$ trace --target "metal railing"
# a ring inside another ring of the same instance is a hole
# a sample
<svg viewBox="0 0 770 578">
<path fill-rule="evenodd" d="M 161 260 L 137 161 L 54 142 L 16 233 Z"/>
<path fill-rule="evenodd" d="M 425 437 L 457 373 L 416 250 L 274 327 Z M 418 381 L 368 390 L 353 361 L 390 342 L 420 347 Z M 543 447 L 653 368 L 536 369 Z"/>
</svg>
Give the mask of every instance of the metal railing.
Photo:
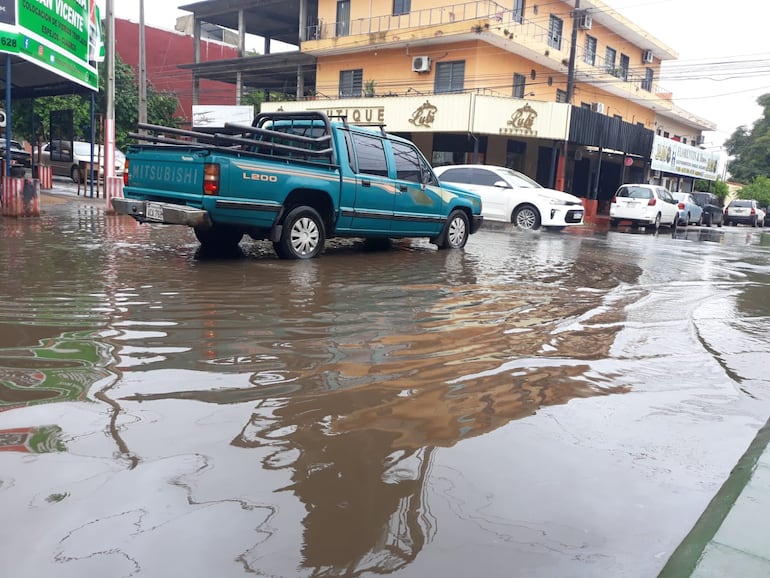
<svg viewBox="0 0 770 578">
<path fill-rule="evenodd" d="M 561 49 L 553 48 L 548 28 L 522 17 L 521 12 L 507 8 L 491 0 L 477 0 L 475 1 L 419 10 L 399 15 L 390 14 L 341 22 L 320 22 L 307 28 L 307 40 L 319 40 L 378 33 L 472 21 L 477 22 L 472 30 L 479 33 L 488 32 L 503 36 L 519 44 L 530 47 L 537 46 L 558 51 L 551 57 L 556 61 L 561 61 L 564 55 L 569 54 L 571 45 L 569 35 L 561 36 Z M 654 98 L 671 101 L 671 92 L 660 87 L 655 80 L 649 81 L 646 76 L 635 72 L 634 67 L 622 68 L 598 55 L 594 55 L 593 62 L 585 60 L 585 47 L 577 46 L 576 72 L 582 73 L 581 81 L 602 84 L 621 82 L 630 89 L 639 88 Z"/>
</svg>

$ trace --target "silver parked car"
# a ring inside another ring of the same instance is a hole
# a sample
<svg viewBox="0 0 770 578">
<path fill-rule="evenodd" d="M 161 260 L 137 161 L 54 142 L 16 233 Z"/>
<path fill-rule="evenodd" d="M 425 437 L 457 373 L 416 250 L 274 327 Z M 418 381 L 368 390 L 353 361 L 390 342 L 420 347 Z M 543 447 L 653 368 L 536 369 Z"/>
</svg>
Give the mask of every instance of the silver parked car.
<svg viewBox="0 0 770 578">
<path fill-rule="evenodd" d="M 701 226 L 703 223 L 703 208 L 697 202 L 695 198 L 691 193 L 681 192 L 675 192 L 671 194 L 678 203 L 679 215 L 679 224 L 686 226 L 690 224 Z"/>
<path fill-rule="evenodd" d="M 754 227 L 763 227 L 765 219 L 765 210 L 759 205 L 758 201 L 751 199 L 733 199 L 725 209 L 725 214 L 724 221 L 726 225 L 732 225 L 745 224 Z"/>
<path fill-rule="evenodd" d="M 78 141 L 54 140 L 44 146 L 41 152 L 41 164 L 51 166 L 53 174 L 59 176 L 69 176 L 75 182 L 83 182 L 88 173 L 88 168 L 92 158 L 92 146 L 90 142 Z M 104 147 L 94 144 L 93 151 L 93 162 L 99 165 L 99 177 L 103 177 Z M 123 173 L 125 164 L 125 154 L 116 148 L 115 153 L 115 175 L 120 177 Z"/>
</svg>

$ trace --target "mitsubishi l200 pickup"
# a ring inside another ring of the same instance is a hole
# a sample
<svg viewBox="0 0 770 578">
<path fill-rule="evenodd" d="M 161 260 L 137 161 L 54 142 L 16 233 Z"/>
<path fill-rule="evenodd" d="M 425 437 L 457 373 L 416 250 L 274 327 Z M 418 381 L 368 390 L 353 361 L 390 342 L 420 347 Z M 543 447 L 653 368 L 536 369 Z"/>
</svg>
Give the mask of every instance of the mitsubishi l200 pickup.
<svg viewBox="0 0 770 578">
<path fill-rule="evenodd" d="M 271 240 L 277 256 L 287 259 L 309 259 L 321 253 L 328 237 L 358 237 L 368 239 L 425 237 L 442 248 L 462 248 L 482 224 L 480 197 L 451 185 L 441 186 L 428 162 L 413 143 L 375 128 L 351 125 L 344 119 L 331 118 L 321 111 L 260 113 L 250 125 L 227 124 L 228 134 L 211 134 L 146 124 L 138 126 L 146 132 L 130 134 L 139 143 L 128 147 L 124 179 L 124 197 L 111 199 L 117 213 L 131 216 L 139 222 L 190 226 L 203 247 L 224 248 L 236 246 L 246 234 L 255 240 Z"/>
</svg>

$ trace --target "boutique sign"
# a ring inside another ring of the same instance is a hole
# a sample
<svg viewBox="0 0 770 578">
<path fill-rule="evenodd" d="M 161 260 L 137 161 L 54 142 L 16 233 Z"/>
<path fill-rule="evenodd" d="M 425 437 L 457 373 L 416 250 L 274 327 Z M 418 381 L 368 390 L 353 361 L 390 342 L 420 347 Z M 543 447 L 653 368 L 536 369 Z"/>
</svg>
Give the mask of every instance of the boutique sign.
<svg viewBox="0 0 770 578">
<path fill-rule="evenodd" d="M 97 64 L 104 56 L 99 10 L 95 0 L 0 0 L 0 52 L 11 53 L 52 71 L 66 79 L 94 90 L 98 90 L 98 77 Z"/>
</svg>

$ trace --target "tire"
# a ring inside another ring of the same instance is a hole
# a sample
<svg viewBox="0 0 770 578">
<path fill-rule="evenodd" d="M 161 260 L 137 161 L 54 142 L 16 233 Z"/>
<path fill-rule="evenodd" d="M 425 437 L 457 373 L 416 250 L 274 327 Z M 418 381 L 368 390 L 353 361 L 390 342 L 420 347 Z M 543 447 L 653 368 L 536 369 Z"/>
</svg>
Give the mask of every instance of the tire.
<svg viewBox="0 0 770 578">
<path fill-rule="evenodd" d="M 755 216 L 752 221 L 751 226 L 754 228 L 758 227 L 757 226 L 757 220 L 756 216 Z"/>
<path fill-rule="evenodd" d="M 704 219 L 702 214 L 702 217 L 703 225 L 710 228 L 713 223 L 713 216 L 710 212 L 706 214 Z"/>
<path fill-rule="evenodd" d="M 283 226 L 280 240 L 274 243 L 274 248 L 279 257 L 286 259 L 310 259 L 315 257 L 323 251 L 326 238 L 325 228 L 322 218 L 314 208 L 307 206 L 298 206 L 291 210 L 282 221 Z"/>
<path fill-rule="evenodd" d="M 469 221 L 468 217 L 464 211 L 457 209 L 450 213 L 440 238 L 441 241 L 439 246 L 444 249 L 461 249 L 466 245 L 469 235 Z"/>
<path fill-rule="evenodd" d="M 650 224 L 652 228 L 654 231 L 658 231 L 660 229 L 661 221 L 661 215 L 662 214 L 658 213 L 655 218 L 653 222 Z M 672 224 L 673 227 L 675 227 L 678 220 L 678 215 L 677 217 Z"/>
<path fill-rule="evenodd" d="M 514 212 L 512 216 L 512 223 L 516 225 L 519 228 L 527 230 L 536 230 L 540 228 L 541 218 L 539 211 L 532 205 L 526 204 L 518 207 Z"/>
<path fill-rule="evenodd" d="M 703 226 L 703 214 L 701 213 L 698 220 L 695 223 L 696 226 Z"/>
<path fill-rule="evenodd" d="M 203 229 L 195 228 L 194 231 L 196 237 L 203 247 L 212 250 L 229 250 L 235 248 L 241 241 L 243 234 L 240 230 L 228 227 L 214 226 L 208 229 Z"/>
<path fill-rule="evenodd" d="M 619 220 L 618 219 L 610 218 L 609 223 L 610 228 L 617 227 L 618 225 Z"/>
</svg>

